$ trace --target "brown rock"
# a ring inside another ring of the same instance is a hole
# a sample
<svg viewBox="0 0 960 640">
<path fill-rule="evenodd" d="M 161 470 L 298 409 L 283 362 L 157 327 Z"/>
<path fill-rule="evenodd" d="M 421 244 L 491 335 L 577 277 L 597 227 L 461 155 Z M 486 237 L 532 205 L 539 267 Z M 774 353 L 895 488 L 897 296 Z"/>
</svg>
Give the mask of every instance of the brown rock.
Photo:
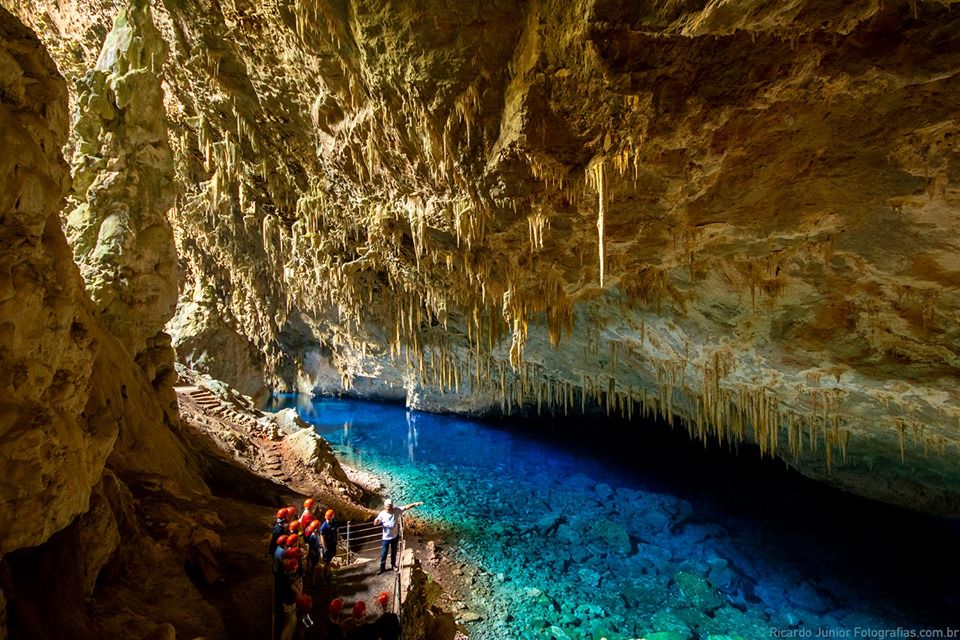
<svg viewBox="0 0 960 640">
<path fill-rule="evenodd" d="M 143 636 L 142 640 L 176 640 L 176 630 L 170 623 L 164 623 L 151 632 L 144 636 Z"/>
<path fill-rule="evenodd" d="M 0 553 L 38 543 L 88 509 L 91 487 L 96 484 L 117 433 L 116 424 L 90 424 L 81 418 L 96 352 L 94 322 L 84 300 L 82 284 L 56 217 L 69 182 L 68 170 L 59 153 L 67 135 L 66 88 L 53 63 L 31 32 L 5 10 L 0 9 L 0 47 L 2 51 L 0 121 L 0 182 L 4 196 L 0 197 L 0 368 L 0 497 L 5 518 L 0 519 Z"/>
</svg>

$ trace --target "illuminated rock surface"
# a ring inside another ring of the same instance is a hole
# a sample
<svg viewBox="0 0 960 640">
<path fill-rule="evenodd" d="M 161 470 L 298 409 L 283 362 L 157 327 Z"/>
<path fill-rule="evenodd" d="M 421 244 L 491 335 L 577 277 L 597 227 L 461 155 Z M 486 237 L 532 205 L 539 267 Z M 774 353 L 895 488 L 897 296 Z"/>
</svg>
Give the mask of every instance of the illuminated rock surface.
<svg viewBox="0 0 960 640">
<path fill-rule="evenodd" d="M 527 2 L 234 0 L 214 4 L 193 0 L 0 0 L 0 182 L 0 439 L 4 487 L 0 550 L 6 556 L 63 535 L 95 542 L 70 584 L 89 586 L 115 551 L 130 496 L 149 485 L 196 498 L 207 491 L 181 438 L 173 390 L 173 356 L 261 398 L 270 388 L 405 399 L 411 407 L 467 413 L 574 413 L 587 406 L 633 417 L 656 414 L 683 425 L 697 438 L 756 445 L 814 477 L 850 491 L 930 512 L 960 515 L 960 401 L 957 390 L 960 263 L 957 256 L 960 16 L 950 2 L 769 2 L 549 0 Z"/>
<path fill-rule="evenodd" d="M 956 283 L 956 87 L 958 19 L 947 3 L 748 2 L 740 4 L 572 2 L 496 3 L 226 3 L 215 7 L 171 0 L 155 7 L 154 19 L 170 55 L 142 60 L 146 70 L 160 66 L 178 189 L 172 223 L 184 275 L 181 319 L 171 327 L 184 358 L 252 394 L 273 387 L 329 392 L 348 387 L 365 396 L 408 394 L 412 403 L 434 409 L 477 412 L 547 406 L 560 413 L 585 401 L 635 415 L 646 409 L 682 419 L 695 435 L 753 441 L 815 476 L 865 495 L 957 514 Z M 20 16 L 38 31 L 67 76 L 81 78 L 98 60 L 100 41 L 117 9 L 112 1 L 60 6 L 36 0 L 18 5 Z"/>
</svg>

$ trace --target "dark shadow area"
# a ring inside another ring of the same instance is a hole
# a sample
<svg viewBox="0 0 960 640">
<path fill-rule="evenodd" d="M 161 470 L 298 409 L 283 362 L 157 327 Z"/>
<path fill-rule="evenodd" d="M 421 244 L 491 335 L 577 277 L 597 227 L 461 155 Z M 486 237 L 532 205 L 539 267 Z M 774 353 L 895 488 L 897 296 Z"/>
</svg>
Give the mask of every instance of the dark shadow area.
<svg viewBox="0 0 960 640">
<path fill-rule="evenodd" d="M 831 572 L 856 581 L 863 587 L 865 596 L 880 596 L 931 627 L 960 625 L 960 520 L 931 516 L 853 495 L 803 476 L 781 460 L 761 456 L 758 446 L 747 444 L 731 447 L 691 441 L 683 427 L 671 427 L 664 421 L 631 421 L 599 414 L 583 416 L 557 417 L 529 417 L 483 422 L 490 429 L 508 429 L 523 437 L 597 461 L 620 474 L 631 476 L 651 491 L 667 493 L 686 499 L 694 506 L 694 520 L 720 522 L 729 527 L 742 527 L 746 521 L 769 538 L 769 551 L 813 573 L 832 565 Z"/>
</svg>

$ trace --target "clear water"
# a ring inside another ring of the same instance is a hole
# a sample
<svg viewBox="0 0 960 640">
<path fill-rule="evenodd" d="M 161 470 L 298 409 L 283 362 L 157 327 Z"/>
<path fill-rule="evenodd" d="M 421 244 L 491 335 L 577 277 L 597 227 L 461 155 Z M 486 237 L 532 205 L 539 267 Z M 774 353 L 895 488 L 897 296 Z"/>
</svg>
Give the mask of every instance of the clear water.
<svg viewBox="0 0 960 640">
<path fill-rule="evenodd" d="M 454 533 L 459 542 L 446 550 L 462 562 L 473 585 L 465 607 L 483 618 L 467 625 L 473 638 L 650 638 L 660 640 L 793 637 L 909 637 L 923 629 L 960 629 L 959 533 L 955 522 L 920 516 L 839 494 L 786 472 L 781 465 L 760 461 L 752 450 L 737 455 L 688 443 L 685 438 L 652 425 L 627 424 L 598 418 L 564 422 L 495 423 L 407 411 L 400 405 L 287 396 L 272 399 L 270 409 L 295 407 L 348 463 L 379 475 L 399 503 L 423 500 L 417 516 Z"/>
</svg>

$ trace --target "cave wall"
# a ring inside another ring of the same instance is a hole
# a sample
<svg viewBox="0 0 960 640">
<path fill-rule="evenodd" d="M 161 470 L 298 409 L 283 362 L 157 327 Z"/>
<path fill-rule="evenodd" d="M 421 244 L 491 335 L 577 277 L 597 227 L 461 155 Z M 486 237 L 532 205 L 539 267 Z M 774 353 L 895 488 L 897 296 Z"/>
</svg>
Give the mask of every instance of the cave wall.
<svg viewBox="0 0 960 640">
<path fill-rule="evenodd" d="M 131 3 L 119 12 L 104 42 L 95 66 L 75 82 L 76 93 L 71 143 L 74 150 L 71 164 L 73 183 L 65 224 L 68 240 L 102 324 L 124 344 L 157 387 L 169 387 L 173 377 L 173 353 L 163 327 L 174 313 L 178 291 L 177 261 L 172 229 L 167 217 L 175 198 L 173 157 L 168 142 L 165 110 L 159 72 L 167 56 L 167 46 L 154 26 L 147 3 Z"/>
<path fill-rule="evenodd" d="M 172 364 L 173 350 L 156 336 L 172 313 L 177 292 L 168 286 L 165 300 L 153 302 L 167 309 L 166 314 L 131 305 L 121 325 L 91 298 L 63 231 L 61 218 L 71 187 L 71 172 L 62 152 L 69 135 L 68 87 L 43 43 L 15 16 L 0 6 L 0 223 L 0 462 L 4 516 L 0 531 L 0 588 L 3 592 L 2 637 L 61 637 L 65 628 L 76 638 L 115 636 L 121 628 L 137 637 L 156 624 L 143 615 L 124 610 L 115 625 L 91 621 L 88 609 L 95 588 L 109 566 L 126 567 L 131 556 L 170 564 L 182 573 L 175 551 L 147 540 L 159 534 L 145 531 L 136 501 L 145 490 L 182 499 L 202 497 L 209 494 L 179 435 L 176 402 L 163 362 Z M 118 326 L 137 327 L 145 331 L 139 338 L 120 330 Z M 136 280 L 133 288 L 151 298 L 155 295 Z M 100 619 L 117 618 L 116 609 Z"/>
<path fill-rule="evenodd" d="M 2 342 L 3 434 L 0 449 L 4 467 L 2 498 L 6 517 L 0 527 L 0 552 L 4 553 L 46 538 L 86 509 L 91 487 L 99 477 L 117 435 L 116 424 L 82 422 L 96 350 L 91 333 L 91 310 L 84 304 L 83 287 L 61 229 L 58 213 L 70 183 L 69 170 L 60 153 L 68 133 L 67 90 L 52 61 L 28 30 L 6 12 L 2 12 L 2 103 L 0 109 L 3 154 L 0 158 L 2 181 L 2 285 Z M 63 465 L 72 462 L 69 474 Z"/>
<path fill-rule="evenodd" d="M 268 387 L 395 397 L 401 387 L 412 407 L 475 412 L 597 410 L 678 420 L 696 437 L 723 442 L 752 442 L 812 475 L 866 495 L 947 513 L 959 514 L 956 283 L 957 149 L 955 120 L 958 19 L 951 2 L 751 1 L 736 3 L 601 0 L 504 2 L 309 2 L 164 0 L 153 5 L 153 20 L 170 54 L 160 67 L 177 194 L 170 216 L 182 272 L 179 313 L 170 328 L 181 358 L 258 396 Z M 43 39 L 66 77 L 80 79 L 94 66 L 121 2 L 62 3 L 32 0 L 12 7 Z"/>
</svg>

